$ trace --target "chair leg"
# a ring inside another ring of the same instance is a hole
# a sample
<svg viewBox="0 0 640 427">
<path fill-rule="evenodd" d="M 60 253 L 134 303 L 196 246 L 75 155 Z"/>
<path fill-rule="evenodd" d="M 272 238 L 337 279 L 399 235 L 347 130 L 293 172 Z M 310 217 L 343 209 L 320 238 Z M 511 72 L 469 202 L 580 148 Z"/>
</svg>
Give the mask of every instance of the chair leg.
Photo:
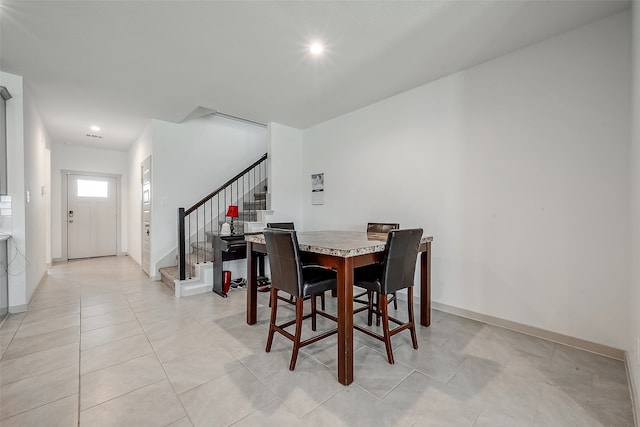
<svg viewBox="0 0 640 427">
<path fill-rule="evenodd" d="M 408 311 L 410 327 L 411 336 L 414 349 L 418 349 L 418 343 L 417 339 L 415 323 L 414 318 L 413 295 L 413 287 L 408 287 Z"/>
<path fill-rule="evenodd" d="M 368 305 L 368 315 L 367 322 L 368 326 L 372 326 L 372 319 L 374 307 L 374 303 L 373 301 L 375 296 L 373 291 L 367 291 Z"/>
<path fill-rule="evenodd" d="M 312 331 L 316 331 L 316 310 L 317 312 L 316 303 L 316 299 L 317 295 L 313 294 L 311 296 L 311 311 L 312 317 L 311 315 L 312 323 Z"/>
<path fill-rule="evenodd" d="M 320 294 L 321 300 L 321 307 L 322 311 L 325 311 L 325 292 L 322 292 L 321 296 Z"/>
<path fill-rule="evenodd" d="M 381 316 L 380 305 L 378 301 L 378 305 L 376 308 L 376 326 L 380 327 L 381 318 L 380 320 Z M 387 306 L 388 304 L 388 297 L 389 296 L 385 295 L 385 299 L 387 302 Z M 388 314 L 388 309 L 387 312 Z M 374 294 L 375 296 L 375 293 Z"/>
<path fill-rule="evenodd" d="M 388 360 L 390 364 L 394 364 L 394 359 L 391 344 L 391 340 L 389 328 L 388 300 L 388 295 L 380 293 L 378 303 L 382 316 L 382 324 L 384 341 L 387 354 Z"/>
<path fill-rule="evenodd" d="M 289 369 L 293 371 L 295 367 L 300 346 L 302 330 L 303 316 L 304 298 L 298 297 L 296 300 L 296 323 L 292 355 Z"/>
<path fill-rule="evenodd" d="M 277 315 L 277 289 L 272 287 L 270 293 L 270 301 L 271 311 L 269 327 L 268 338 L 266 346 L 266 352 L 270 352 L 272 344 L 275 331 L 274 327 L 276 323 Z"/>
<path fill-rule="evenodd" d="M 396 310 L 398 309 L 397 298 L 396 294 L 397 293 L 393 292 L 393 299 L 394 309 Z"/>
</svg>

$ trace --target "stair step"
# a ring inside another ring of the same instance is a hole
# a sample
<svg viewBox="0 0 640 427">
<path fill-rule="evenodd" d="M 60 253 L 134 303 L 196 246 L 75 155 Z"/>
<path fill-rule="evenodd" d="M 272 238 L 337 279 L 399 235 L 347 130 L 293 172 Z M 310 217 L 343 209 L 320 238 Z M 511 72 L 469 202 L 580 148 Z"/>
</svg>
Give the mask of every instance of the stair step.
<svg viewBox="0 0 640 427">
<path fill-rule="evenodd" d="M 194 264 L 204 262 L 211 262 L 213 258 L 213 251 L 212 246 L 210 242 L 191 242 L 191 253 L 187 255 L 187 263 Z"/>
<path fill-rule="evenodd" d="M 262 199 L 264 200 L 244 201 L 243 203 L 243 207 L 245 211 L 250 210 L 254 210 L 252 211 L 266 209 L 266 199 Z"/>
<path fill-rule="evenodd" d="M 267 194 L 266 192 L 258 192 L 254 193 L 254 200 L 266 200 Z"/>
<path fill-rule="evenodd" d="M 175 289 L 175 285 L 174 280 L 179 279 L 179 272 L 177 266 L 172 266 L 170 267 L 163 267 L 159 269 L 160 274 L 162 282 L 168 286 L 172 289 Z"/>
<path fill-rule="evenodd" d="M 250 221 L 254 220 L 257 216 L 257 211 L 259 210 L 254 209 L 252 210 L 240 211 L 238 217 L 234 218 L 234 223 L 237 223 L 245 221 Z M 230 222 L 230 218 L 221 216 L 219 219 L 218 224 L 223 224 L 226 220 L 226 222 Z"/>
<path fill-rule="evenodd" d="M 252 209 L 254 210 L 247 210 L 239 212 L 239 216 L 236 218 L 234 218 L 234 222 L 238 222 L 254 220 L 257 214 L 257 212 L 256 214 L 257 209 Z"/>
<path fill-rule="evenodd" d="M 174 280 L 179 279 L 179 270 L 177 265 L 175 266 L 163 267 L 159 269 L 162 282 L 164 283 L 172 289 L 175 289 Z M 198 260 L 195 253 L 187 254 L 185 261 L 185 270 L 187 278 L 195 276 L 195 265 L 199 262 L 204 262 L 204 253 L 201 248 L 200 254 L 202 259 Z M 207 261 L 212 261 L 212 252 L 207 253 Z M 205 245 L 201 241 L 200 246 Z"/>
</svg>

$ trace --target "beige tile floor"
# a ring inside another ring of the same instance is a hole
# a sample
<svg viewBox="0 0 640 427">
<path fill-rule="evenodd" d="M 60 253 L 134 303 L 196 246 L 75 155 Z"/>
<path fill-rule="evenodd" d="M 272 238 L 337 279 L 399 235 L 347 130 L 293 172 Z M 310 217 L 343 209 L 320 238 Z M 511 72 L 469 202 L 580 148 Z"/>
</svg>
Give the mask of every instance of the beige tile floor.
<svg viewBox="0 0 640 427">
<path fill-rule="evenodd" d="M 291 344 L 277 335 L 272 353 L 265 353 L 267 308 L 266 294 L 260 294 L 259 325 L 249 326 L 245 323 L 245 290 L 234 290 L 226 300 L 209 293 L 177 300 L 163 283 L 149 281 L 134 262 L 124 256 L 71 262 L 53 267 L 27 313 L 11 315 L 0 328 L 0 423 L 3 427 L 16 426 L 373 426 L 633 426 L 633 419 L 625 369 L 621 362 L 434 310 L 432 327 L 419 329 L 420 349 L 412 350 L 407 332 L 394 338 L 396 365 L 387 364 L 382 343 L 356 334 L 355 383 L 345 388 L 336 381 L 336 346 L 334 337 L 303 349 L 294 372 L 287 371 Z M 282 309 L 282 316 L 291 316 L 290 308 Z M 329 297 L 329 311 L 336 303 Z"/>
</svg>

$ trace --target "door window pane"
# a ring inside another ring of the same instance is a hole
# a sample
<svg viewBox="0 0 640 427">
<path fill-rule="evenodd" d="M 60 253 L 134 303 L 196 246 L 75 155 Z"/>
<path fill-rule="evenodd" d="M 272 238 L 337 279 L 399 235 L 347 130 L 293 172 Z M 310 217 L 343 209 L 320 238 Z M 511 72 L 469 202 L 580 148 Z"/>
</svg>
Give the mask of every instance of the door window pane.
<svg viewBox="0 0 640 427">
<path fill-rule="evenodd" d="M 145 183 L 143 186 L 143 203 L 149 203 L 150 201 L 150 185 L 149 183 Z"/>
<path fill-rule="evenodd" d="M 77 189 L 78 197 L 93 197 L 108 198 L 108 181 L 100 181 L 78 180 L 77 183 Z"/>
</svg>

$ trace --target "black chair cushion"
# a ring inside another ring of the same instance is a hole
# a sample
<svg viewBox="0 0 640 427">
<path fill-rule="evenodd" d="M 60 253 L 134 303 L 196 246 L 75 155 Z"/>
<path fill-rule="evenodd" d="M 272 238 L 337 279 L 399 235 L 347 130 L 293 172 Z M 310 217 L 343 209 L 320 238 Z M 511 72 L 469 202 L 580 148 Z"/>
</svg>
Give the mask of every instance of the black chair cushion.
<svg viewBox="0 0 640 427">
<path fill-rule="evenodd" d="M 382 276 L 383 268 L 383 264 L 372 264 L 355 269 L 354 274 L 354 285 L 370 291 L 381 292 L 381 287 L 380 279 Z"/>
<path fill-rule="evenodd" d="M 314 294 L 319 294 L 328 290 L 334 290 L 337 286 L 337 274 L 335 271 L 321 267 L 315 266 L 303 266 L 303 283 L 302 296 L 305 297 Z"/>
</svg>

